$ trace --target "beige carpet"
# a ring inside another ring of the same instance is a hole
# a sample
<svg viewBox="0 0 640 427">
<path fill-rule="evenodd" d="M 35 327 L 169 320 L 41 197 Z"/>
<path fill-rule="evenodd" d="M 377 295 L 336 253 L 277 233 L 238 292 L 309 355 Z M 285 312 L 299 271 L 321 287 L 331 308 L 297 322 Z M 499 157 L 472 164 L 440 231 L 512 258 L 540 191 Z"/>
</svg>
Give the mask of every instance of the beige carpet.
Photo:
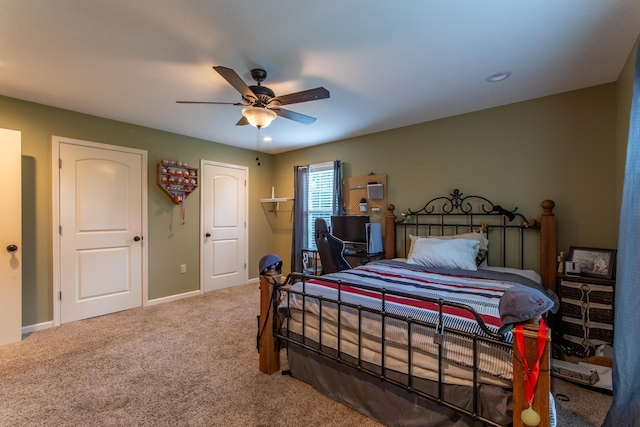
<svg viewBox="0 0 640 427">
<path fill-rule="evenodd" d="M 379 426 L 375 422 L 317 393 L 310 387 L 293 378 L 276 374 L 267 377 L 258 370 L 258 356 L 255 346 L 259 292 L 258 284 L 252 284 L 211 292 L 205 295 L 76 322 L 30 334 L 19 343 L 0 347 L 0 426 L 284 426 L 297 425 L 318 426 Z M 554 393 L 560 392 L 569 397 L 570 402 L 558 402 L 560 426 L 600 426 L 612 398 L 562 381 L 554 381 Z M 284 368 L 287 363 L 282 352 Z"/>
</svg>

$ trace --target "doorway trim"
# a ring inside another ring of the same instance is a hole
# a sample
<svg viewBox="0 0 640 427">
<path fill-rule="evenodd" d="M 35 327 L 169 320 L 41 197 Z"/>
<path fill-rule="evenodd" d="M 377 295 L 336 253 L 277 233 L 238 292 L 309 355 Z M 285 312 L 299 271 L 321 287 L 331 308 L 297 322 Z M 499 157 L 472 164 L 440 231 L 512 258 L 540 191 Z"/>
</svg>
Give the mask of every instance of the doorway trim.
<svg viewBox="0 0 640 427">
<path fill-rule="evenodd" d="M 248 225 L 249 209 L 249 168 L 245 166 L 202 159 L 200 159 L 201 188 L 200 189 L 200 228 L 199 232 L 200 238 L 200 292 L 204 294 L 205 274 L 205 270 L 204 247 L 205 243 L 204 230 L 205 206 L 204 187 L 206 184 L 203 179 L 205 165 L 216 166 L 244 170 L 245 174 L 245 195 L 244 199 L 245 209 L 245 216 L 244 220 L 245 224 L 244 243 L 244 260 L 245 264 L 243 281 L 246 285 L 248 281 L 248 270 L 247 266 L 249 257 L 249 229 Z"/>
<path fill-rule="evenodd" d="M 23 194 L 22 185 L 23 181 L 22 150 L 22 132 L 16 129 L 0 128 L 0 178 L 7 189 L 5 195 L 5 202 L 0 213 L 0 238 L 3 254 L 0 263 L 0 346 L 20 342 L 22 338 L 23 306 L 23 291 L 24 243 L 22 235 L 23 215 Z"/>
<path fill-rule="evenodd" d="M 53 326 L 61 326 L 61 315 L 60 298 L 61 286 L 60 277 L 61 273 L 60 236 L 60 144 L 65 143 L 94 148 L 118 151 L 140 155 L 143 163 L 141 170 L 141 193 L 142 201 L 141 205 L 142 225 L 142 235 L 147 239 L 148 233 L 148 156 L 147 151 L 128 147 L 64 137 L 53 135 L 52 140 L 51 170 L 52 178 L 52 246 L 53 264 L 52 268 L 53 278 Z M 142 252 L 142 306 L 148 305 L 148 248 L 149 240 L 145 239 Z"/>
</svg>

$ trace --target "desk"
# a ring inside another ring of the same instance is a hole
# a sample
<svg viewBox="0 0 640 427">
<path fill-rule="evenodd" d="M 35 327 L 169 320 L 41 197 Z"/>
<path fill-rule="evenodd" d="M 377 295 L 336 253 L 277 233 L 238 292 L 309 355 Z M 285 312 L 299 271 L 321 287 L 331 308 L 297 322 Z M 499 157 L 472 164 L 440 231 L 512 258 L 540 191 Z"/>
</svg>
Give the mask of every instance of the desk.
<svg viewBox="0 0 640 427">
<path fill-rule="evenodd" d="M 303 273 L 315 275 L 319 275 L 321 271 L 321 265 L 319 255 L 316 249 L 302 249 Z"/>
<path fill-rule="evenodd" d="M 349 264 L 353 267 L 366 264 L 369 262 L 385 258 L 384 257 L 384 252 L 372 253 L 360 252 L 353 250 L 346 249 L 343 255 Z"/>
<path fill-rule="evenodd" d="M 384 258 L 384 252 L 375 253 L 359 252 L 356 250 L 347 248 L 343 254 L 346 260 L 352 268 L 360 265 L 364 265 L 372 261 L 382 259 Z M 306 274 L 319 275 L 322 273 L 322 267 L 319 255 L 316 249 L 306 248 L 308 249 L 302 249 L 303 272 Z"/>
</svg>

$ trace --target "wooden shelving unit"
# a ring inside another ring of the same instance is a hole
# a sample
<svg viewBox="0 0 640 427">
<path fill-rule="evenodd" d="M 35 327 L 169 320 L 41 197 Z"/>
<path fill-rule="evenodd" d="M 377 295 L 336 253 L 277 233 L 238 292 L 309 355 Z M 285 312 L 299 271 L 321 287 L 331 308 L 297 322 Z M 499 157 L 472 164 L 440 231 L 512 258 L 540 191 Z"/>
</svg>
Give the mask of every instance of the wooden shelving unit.
<svg viewBox="0 0 640 427">
<path fill-rule="evenodd" d="M 560 318 L 557 326 L 562 342 L 574 351 L 588 356 L 592 355 L 595 348 L 602 344 L 613 344 L 614 322 L 615 279 L 609 279 L 557 274 L 558 292 L 561 302 L 561 307 L 559 312 Z"/>
</svg>

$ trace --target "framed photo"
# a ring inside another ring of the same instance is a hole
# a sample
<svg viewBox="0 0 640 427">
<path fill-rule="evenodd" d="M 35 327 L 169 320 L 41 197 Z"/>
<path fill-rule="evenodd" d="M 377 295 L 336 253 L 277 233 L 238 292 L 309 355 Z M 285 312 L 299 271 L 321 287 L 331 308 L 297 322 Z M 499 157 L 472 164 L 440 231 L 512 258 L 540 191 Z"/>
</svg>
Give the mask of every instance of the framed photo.
<svg viewBox="0 0 640 427">
<path fill-rule="evenodd" d="M 612 279 L 615 267 L 615 262 L 616 250 L 612 249 L 588 248 L 571 246 L 569 256 L 570 260 L 579 264 L 581 268 L 581 275 L 585 276 L 608 279 Z"/>
</svg>

